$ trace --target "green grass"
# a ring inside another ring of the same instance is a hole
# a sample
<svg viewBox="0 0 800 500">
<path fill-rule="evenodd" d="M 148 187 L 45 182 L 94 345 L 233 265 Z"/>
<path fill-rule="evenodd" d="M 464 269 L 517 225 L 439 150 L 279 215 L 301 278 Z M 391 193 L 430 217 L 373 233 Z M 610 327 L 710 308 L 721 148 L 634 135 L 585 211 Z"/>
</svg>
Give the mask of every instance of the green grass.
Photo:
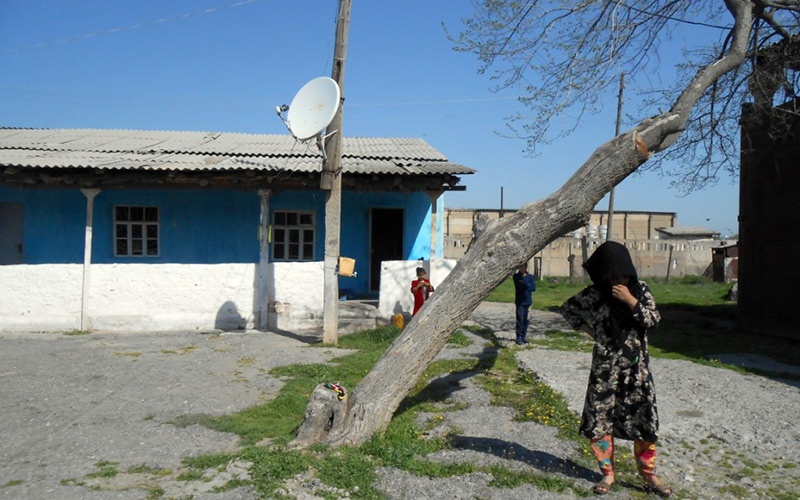
<svg viewBox="0 0 800 500">
<path fill-rule="evenodd" d="M 708 306 L 728 306 L 732 304 L 725 298 L 732 285 L 724 283 L 716 283 L 707 278 L 695 276 L 687 276 L 666 282 L 662 279 L 645 279 L 659 305 L 681 305 L 690 309 L 704 308 Z M 556 311 L 564 301 L 591 283 L 579 280 L 570 286 L 567 278 L 547 278 L 537 281 L 537 290 L 533 293 L 534 309 Z M 487 300 L 493 302 L 514 303 L 514 286 L 510 277 L 489 294 Z M 724 308 L 716 314 L 724 314 Z"/>
<path fill-rule="evenodd" d="M 376 466 L 387 466 L 430 477 L 450 477 L 476 471 L 492 473 L 499 487 L 508 487 L 512 484 L 532 483 L 559 492 L 574 488 L 573 482 L 540 474 L 497 471 L 497 466 L 481 467 L 471 464 L 440 464 L 424 458 L 431 453 L 453 447 L 450 436 L 457 428 L 432 436 L 417 421 L 422 412 L 433 415 L 428 421 L 431 428 L 439 425 L 444 420 L 435 416 L 461 408 L 447 399 L 447 395 L 462 378 L 479 374 L 485 381 L 500 380 L 512 381 L 523 396 L 514 400 L 519 420 L 531 419 L 524 414 L 537 392 L 559 408 L 542 423 L 571 428 L 568 432 L 574 432 L 576 415 L 569 415 L 562 397 L 542 384 L 529 384 L 526 373 L 519 371 L 511 350 L 497 349 L 495 355 L 479 360 L 472 358 L 438 360 L 432 363 L 399 407 L 387 429 L 358 448 L 346 447 L 333 449 L 318 445 L 304 451 L 290 450 L 285 446 L 294 436 L 294 431 L 301 424 L 310 393 L 319 382 L 330 381 L 352 388 L 365 376 L 399 332 L 391 326 L 341 337 L 338 346 L 356 351 L 335 360 L 329 365 L 293 365 L 272 370 L 271 375 L 282 377 L 286 384 L 275 399 L 232 415 L 217 417 L 190 415 L 174 420 L 175 425 L 201 424 L 219 430 L 238 434 L 245 448 L 239 452 L 186 458 L 180 478 L 186 480 L 199 478 L 204 470 L 223 467 L 233 459 L 254 462 L 252 485 L 262 496 L 273 497 L 283 481 L 307 470 L 313 470 L 317 478 L 340 493 L 331 493 L 332 499 L 344 491 L 352 498 L 383 498 L 373 486 Z M 489 382 L 482 382 L 492 393 L 497 392 L 497 404 L 510 404 L 510 396 Z M 463 333 L 456 332 L 448 344 L 452 346 L 467 345 L 470 339 Z M 489 347 L 497 347 L 497 341 L 488 330 L 472 329 L 484 337 Z M 253 446 L 264 439 L 269 439 L 269 446 Z"/>
<path fill-rule="evenodd" d="M 578 425 L 577 416 L 568 410 L 565 398 L 542 382 L 535 373 L 517 369 L 514 350 L 504 349 L 499 352 L 498 359 L 493 369 L 482 374 L 478 379 L 482 386 L 493 396 L 491 403 L 512 408 L 516 411 L 516 418 L 521 421 L 532 421 L 558 428 L 560 437 L 578 441 L 577 429 Z"/>
<path fill-rule="evenodd" d="M 559 307 L 565 300 L 579 291 L 587 285 L 584 283 L 577 283 L 573 285 L 569 285 L 568 280 L 562 278 L 558 279 L 552 279 L 538 280 L 536 283 L 537 288 L 533 295 L 534 308 L 542 310 L 553 310 Z M 515 291 L 512 279 L 509 277 L 494 290 L 492 292 L 487 299 L 487 301 L 495 302 L 512 303 L 514 302 Z"/>
<path fill-rule="evenodd" d="M 653 294 L 662 317 L 662 321 L 658 328 L 649 332 L 651 356 L 689 360 L 719 367 L 717 355 L 732 353 L 748 353 L 766 356 L 788 364 L 795 364 L 800 357 L 800 343 L 794 341 L 747 332 L 736 329 L 736 303 L 726 300 L 731 284 L 713 282 L 707 278 L 695 276 L 688 276 L 666 282 L 662 279 L 645 279 Z M 556 311 L 563 302 L 588 284 L 584 283 L 569 285 L 567 278 L 538 280 L 533 309 Z M 543 346 L 568 350 L 584 350 L 588 347 L 580 341 L 580 335 L 572 340 L 563 333 L 549 336 L 547 341 L 537 343 Z M 513 283 L 510 278 L 494 290 L 487 300 L 512 303 L 514 299 Z"/>
<path fill-rule="evenodd" d="M 528 483 L 544 490 L 583 497 L 591 494 L 568 477 L 544 472 L 522 472 L 497 465 L 433 463 L 426 458 L 430 453 L 459 447 L 460 430 L 446 427 L 446 413 L 464 408 L 447 397 L 463 378 L 472 377 L 491 395 L 493 404 L 513 409 L 515 419 L 553 427 L 566 446 L 573 446 L 576 458 L 562 467 L 595 469 L 594 461 L 586 441 L 577 434 L 578 416 L 568 410 L 564 397 L 533 374 L 519 369 L 514 349 L 501 349 L 491 330 L 475 327 L 461 329 L 452 335 L 446 348 L 454 348 L 474 342 L 467 330 L 483 338 L 485 357 L 438 360 L 432 363 L 399 407 L 387 429 L 375 435 L 362 446 L 331 449 L 321 444 L 304 451 L 287 448 L 301 422 L 310 394 L 320 382 L 334 382 L 352 389 L 372 368 L 400 331 L 390 326 L 340 337 L 339 347 L 353 351 L 326 364 L 300 364 L 277 368 L 269 372 L 285 384 L 274 399 L 234 414 L 222 416 L 188 415 L 173 420 L 174 425 L 198 424 L 239 435 L 242 448 L 235 452 L 185 458 L 178 478 L 185 481 L 199 480 L 207 469 L 223 470 L 233 459 L 252 462 L 250 486 L 266 498 L 281 498 L 279 487 L 287 479 L 309 471 L 330 489 L 316 493 L 324 498 L 380 499 L 383 494 L 374 488 L 376 467 L 393 467 L 417 475 L 438 478 L 481 472 L 491 474 L 493 488 L 510 488 Z M 783 341 L 756 339 L 732 328 L 736 307 L 725 301 L 728 286 L 690 279 L 665 283 L 650 283 L 664 319 L 661 326 L 650 335 L 653 355 L 678 358 L 719 365 L 707 356 L 724 352 L 758 352 L 785 360 L 797 359 L 797 346 Z M 538 285 L 534 307 L 551 310 L 584 286 L 550 281 Z M 545 348 L 586 352 L 593 346 L 583 333 L 554 331 L 534 342 Z M 636 479 L 631 457 L 620 456 L 619 479 L 633 483 Z M 118 473 L 114 463 L 98 462 L 96 476 L 109 476 Z M 491 296 L 513 302 L 513 291 L 505 282 Z M 507 449 L 495 451 L 509 457 L 518 451 L 511 442 Z M 244 484 L 238 479 L 225 488 Z"/>
<path fill-rule="evenodd" d="M 98 471 L 91 473 L 86 475 L 87 478 L 107 478 L 116 476 L 120 472 L 117 468 L 118 462 L 105 461 L 101 461 L 94 464 L 98 469 Z"/>
</svg>

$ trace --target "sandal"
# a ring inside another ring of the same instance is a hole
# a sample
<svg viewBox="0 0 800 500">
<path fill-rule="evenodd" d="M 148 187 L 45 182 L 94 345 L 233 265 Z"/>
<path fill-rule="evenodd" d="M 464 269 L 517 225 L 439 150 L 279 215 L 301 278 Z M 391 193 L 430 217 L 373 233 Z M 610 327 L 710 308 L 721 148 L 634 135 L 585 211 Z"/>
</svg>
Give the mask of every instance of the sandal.
<svg viewBox="0 0 800 500">
<path fill-rule="evenodd" d="M 654 493 L 663 498 L 669 497 L 673 492 L 673 488 L 663 483 L 655 477 L 650 480 L 646 481 L 645 490 L 650 493 Z"/>
<path fill-rule="evenodd" d="M 603 495 L 609 493 L 614 483 L 613 481 L 610 483 L 606 477 L 599 482 L 592 486 L 592 490 L 595 495 Z"/>
</svg>

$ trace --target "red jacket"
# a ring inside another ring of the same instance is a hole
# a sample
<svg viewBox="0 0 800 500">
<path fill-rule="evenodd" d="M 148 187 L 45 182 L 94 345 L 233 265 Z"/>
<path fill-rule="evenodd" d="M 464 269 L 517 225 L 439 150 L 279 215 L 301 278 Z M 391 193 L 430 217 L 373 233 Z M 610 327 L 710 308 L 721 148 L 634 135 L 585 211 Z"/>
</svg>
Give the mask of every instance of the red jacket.
<svg viewBox="0 0 800 500">
<path fill-rule="evenodd" d="M 415 315 L 429 297 L 430 293 L 434 291 L 434 287 L 431 285 L 429 280 L 426 278 L 421 280 L 419 279 L 411 281 L 411 291 L 414 296 L 414 306 L 412 315 Z M 422 286 L 418 288 L 416 287 L 421 282 L 427 284 L 427 286 Z"/>
</svg>

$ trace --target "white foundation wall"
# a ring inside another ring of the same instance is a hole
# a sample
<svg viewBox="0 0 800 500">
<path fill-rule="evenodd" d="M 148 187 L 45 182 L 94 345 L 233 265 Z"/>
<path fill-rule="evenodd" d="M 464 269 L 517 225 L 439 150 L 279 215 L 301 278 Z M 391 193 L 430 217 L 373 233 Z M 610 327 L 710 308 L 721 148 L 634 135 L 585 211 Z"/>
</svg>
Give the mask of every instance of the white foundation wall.
<svg viewBox="0 0 800 500">
<path fill-rule="evenodd" d="M 269 272 L 273 279 L 269 281 L 268 290 L 269 302 L 268 325 L 271 330 L 288 331 L 318 328 L 322 326 L 324 298 L 324 267 L 321 261 L 312 262 L 278 262 L 270 264 Z"/>
<path fill-rule="evenodd" d="M 90 266 L 88 299 L 85 305 L 86 323 L 82 329 L 93 331 L 148 331 L 226 329 L 254 328 L 255 276 L 256 264 L 218 264 L 212 265 L 182 264 L 94 264 Z M 68 331 L 81 329 L 83 294 L 83 265 L 22 265 L 0 266 L 0 331 Z"/>
<path fill-rule="evenodd" d="M 416 279 L 416 267 L 423 267 L 426 271 L 431 282 L 435 289 L 442 283 L 456 265 L 457 261 L 450 259 L 435 259 L 430 261 L 383 261 L 381 265 L 379 315 L 385 319 L 389 319 L 396 314 L 402 314 L 409 319 L 413 310 L 414 300 L 410 290 L 412 281 Z"/>
<path fill-rule="evenodd" d="M 29 332 L 33 331 L 62 332 L 79 330 L 96 331 L 113 331 L 226 330 L 255 328 L 260 311 L 267 311 L 267 326 L 272 331 L 289 331 L 320 328 L 322 324 L 324 289 L 323 262 L 273 263 L 265 266 L 267 297 L 257 298 L 257 264 L 94 264 L 90 266 L 88 299 L 86 303 L 86 324 L 82 325 L 84 268 L 81 264 L 0 265 L 0 331 Z M 415 270 L 419 265 L 426 269 L 434 287 L 438 287 L 457 263 L 454 259 L 428 261 L 387 261 L 382 264 L 379 314 L 387 320 L 399 312 L 409 316 L 414 304 L 409 284 L 416 278 Z"/>
<path fill-rule="evenodd" d="M 83 265 L 43 264 L 41 265 L 8 265 L 0 266 L 0 331 L 71 331 L 80 329 L 81 315 Z"/>
<path fill-rule="evenodd" d="M 194 330 L 217 329 L 228 330 L 254 328 L 254 306 L 255 264 L 249 264 L 154 264 L 111 264 L 107 265 L 92 265 L 90 288 L 90 330 L 129 330 L 128 325 L 137 325 L 133 330 Z"/>
</svg>

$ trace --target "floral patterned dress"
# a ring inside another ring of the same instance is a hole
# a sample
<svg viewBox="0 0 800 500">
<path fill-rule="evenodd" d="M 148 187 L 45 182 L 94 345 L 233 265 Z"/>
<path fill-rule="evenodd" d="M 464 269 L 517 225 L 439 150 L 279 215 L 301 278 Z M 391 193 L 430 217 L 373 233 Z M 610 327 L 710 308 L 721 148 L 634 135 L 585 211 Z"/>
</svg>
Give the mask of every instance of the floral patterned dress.
<svg viewBox="0 0 800 500">
<path fill-rule="evenodd" d="M 617 438 L 632 440 L 641 440 L 653 443 L 657 442 L 658 422 L 655 388 L 649 365 L 646 330 L 657 326 L 660 319 L 653 296 L 645 282 L 637 281 L 642 290 L 638 303 L 631 312 L 629 320 L 621 324 L 615 322 L 609 300 L 604 299 L 597 285 L 591 285 L 566 301 L 561 307 L 561 314 L 573 328 L 578 329 L 585 324 L 592 326 L 595 332 L 595 343 L 589 380 L 580 428 L 581 435 L 594 440 L 609 434 Z"/>
</svg>

